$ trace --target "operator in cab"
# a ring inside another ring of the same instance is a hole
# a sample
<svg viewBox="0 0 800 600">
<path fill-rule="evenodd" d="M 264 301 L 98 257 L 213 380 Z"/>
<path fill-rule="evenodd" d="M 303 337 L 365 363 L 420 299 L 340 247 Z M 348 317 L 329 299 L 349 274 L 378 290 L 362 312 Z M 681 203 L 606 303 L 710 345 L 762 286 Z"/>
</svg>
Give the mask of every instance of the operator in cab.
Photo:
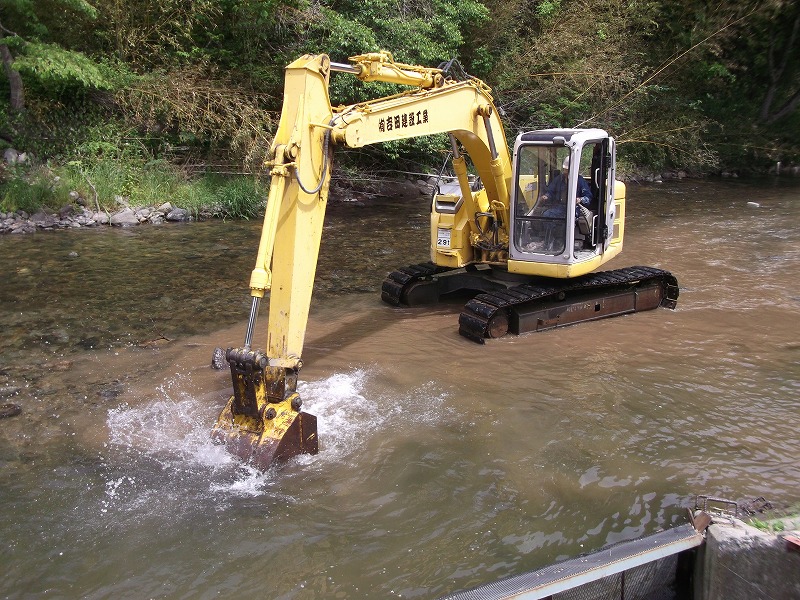
<svg viewBox="0 0 800 600">
<path fill-rule="evenodd" d="M 570 158 L 568 155 L 563 161 L 561 171 L 554 176 L 546 187 L 544 192 L 541 197 L 541 201 L 551 204 L 556 204 L 542 213 L 544 217 L 559 218 L 566 218 L 566 212 L 569 176 Z M 583 176 L 579 174 L 577 178 L 576 203 L 575 209 L 577 218 L 580 215 L 576 204 L 580 204 L 588 208 L 593 203 L 594 197 L 590 187 Z"/>
</svg>

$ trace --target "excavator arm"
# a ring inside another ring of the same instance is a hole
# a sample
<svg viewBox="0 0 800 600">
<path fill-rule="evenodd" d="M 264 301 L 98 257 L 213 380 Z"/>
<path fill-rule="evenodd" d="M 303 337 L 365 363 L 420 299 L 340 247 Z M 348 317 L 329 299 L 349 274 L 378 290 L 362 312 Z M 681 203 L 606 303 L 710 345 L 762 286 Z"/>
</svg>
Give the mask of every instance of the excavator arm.
<svg viewBox="0 0 800 600">
<path fill-rule="evenodd" d="M 250 281 L 252 305 L 243 347 L 227 349 L 226 360 L 230 366 L 234 392 L 216 422 L 211 436 L 227 445 L 232 452 L 264 470 L 276 460 L 318 451 L 316 417 L 301 410 L 302 403 L 296 389 L 326 206 L 334 144 L 354 148 L 376 143 L 448 132 L 456 155 L 454 167 L 468 212 L 476 216 L 473 235 L 480 237 L 490 229 L 479 222 L 492 221 L 496 228 L 508 228 L 511 162 L 505 136 L 488 87 L 478 80 L 454 81 L 445 78 L 441 70 L 396 63 L 387 52 L 352 56 L 350 65 L 332 64 L 327 55 L 304 56 L 286 67 L 283 109 L 271 151 L 271 183 L 256 262 Z M 328 86 L 331 70 L 350 72 L 365 81 L 383 81 L 412 86 L 407 92 L 335 109 L 330 104 Z M 266 352 L 251 349 L 261 299 L 270 294 Z M 470 190 L 465 159 L 460 153 L 458 143 L 467 151 L 485 187 L 480 193 Z"/>
<path fill-rule="evenodd" d="M 327 199 L 330 167 L 327 141 L 332 112 L 328 95 L 330 62 L 327 56 L 305 56 L 286 67 L 283 111 L 271 150 L 270 188 L 255 266 L 250 279 L 252 302 L 243 348 L 228 348 L 225 357 L 230 366 L 234 392 L 217 420 L 212 432 L 212 439 L 225 443 L 230 451 L 264 470 L 276 459 L 317 452 L 316 417 L 301 411 L 301 401 L 296 391 L 297 374 L 302 364 L 300 357 L 307 320 Z M 266 353 L 251 348 L 261 300 L 270 292 L 270 311 Z"/>
</svg>

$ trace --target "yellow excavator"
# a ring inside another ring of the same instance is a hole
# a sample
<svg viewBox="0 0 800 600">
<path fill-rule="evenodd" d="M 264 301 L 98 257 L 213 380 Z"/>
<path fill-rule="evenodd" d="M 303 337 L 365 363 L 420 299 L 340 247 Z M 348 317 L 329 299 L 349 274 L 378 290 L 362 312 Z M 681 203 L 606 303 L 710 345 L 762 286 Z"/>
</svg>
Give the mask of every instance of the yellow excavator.
<svg viewBox="0 0 800 600">
<path fill-rule="evenodd" d="M 328 194 L 334 145 L 356 148 L 371 144 L 433 134 L 450 135 L 453 178 L 439 183 L 431 205 L 431 262 L 399 268 L 382 283 L 382 299 L 392 305 L 429 303 L 458 292 L 472 294 L 459 317 L 459 333 L 475 342 L 644 310 L 677 305 L 678 283 L 669 272 L 644 266 L 594 272 L 622 250 L 625 212 L 625 185 L 615 179 L 615 140 L 601 129 L 550 129 L 519 134 L 511 157 L 502 125 L 488 85 L 449 64 L 431 68 L 397 63 L 387 51 L 350 57 L 348 64 L 332 63 L 327 55 L 305 55 L 286 67 L 283 107 L 269 162 L 271 181 L 255 268 L 250 279 L 252 304 L 243 347 L 226 350 L 217 362 L 230 365 L 234 392 L 213 427 L 212 437 L 238 456 L 261 469 L 296 454 L 318 452 L 316 417 L 301 410 L 302 403 L 296 389 Z M 348 72 L 364 82 L 379 81 L 408 86 L 407 91 L 334 109 L 328 96 L 331 72 Z M 251 349 L 260 301 L 270 292 L 266 351 Z"/>
</svg>

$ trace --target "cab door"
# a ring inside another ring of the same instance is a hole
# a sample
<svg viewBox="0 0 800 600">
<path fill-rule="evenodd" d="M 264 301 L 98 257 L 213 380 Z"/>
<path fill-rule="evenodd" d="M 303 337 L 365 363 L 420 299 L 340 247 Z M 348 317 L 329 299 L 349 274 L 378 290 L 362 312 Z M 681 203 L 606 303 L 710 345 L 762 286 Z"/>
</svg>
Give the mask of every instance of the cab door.
<svg viewBox="0 0 800 600">
<path fill-rule="evenodd" d="M 599 227 L 599 237 L 604 251 L 608 249 L 613 233 L 615 214 L 614 191 L 615 172 L 616 168 L 615 161 L 615 143 L 612 137 L 606 137 L 598 145 L 599 151 L 592 157 L 592 171 L 591 175 L 593 187 L 597 189 L 600 202 L 598 207 Z"/>
</svg>

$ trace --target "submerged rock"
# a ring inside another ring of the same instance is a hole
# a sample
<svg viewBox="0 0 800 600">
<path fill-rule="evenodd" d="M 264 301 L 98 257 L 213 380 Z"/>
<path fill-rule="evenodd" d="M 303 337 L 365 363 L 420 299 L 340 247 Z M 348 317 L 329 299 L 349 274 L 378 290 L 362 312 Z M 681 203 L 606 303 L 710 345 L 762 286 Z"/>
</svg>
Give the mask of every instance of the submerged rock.
<svg viewBox="0 0 800 600">
<path fill-rule="evenodd" d="M 11 403 L 0 405 L 0 419 L 8 418 L 19 415 L 23 411 L 19 405 Z"/>
</svg>

